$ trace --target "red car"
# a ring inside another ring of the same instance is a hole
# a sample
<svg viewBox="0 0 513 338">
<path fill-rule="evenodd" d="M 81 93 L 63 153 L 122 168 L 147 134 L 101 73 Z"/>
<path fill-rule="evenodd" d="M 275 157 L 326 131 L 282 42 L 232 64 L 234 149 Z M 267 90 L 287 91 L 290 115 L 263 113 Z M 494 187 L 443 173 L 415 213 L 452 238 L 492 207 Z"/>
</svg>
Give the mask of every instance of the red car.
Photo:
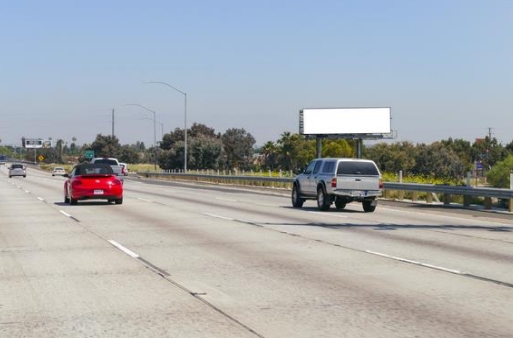
<svg viewBox="0 0 513 338">
<path fill-rule="evenodd" d="M 95 164 L 88 163 L 76 165 L 69 174 L 64 175 L 67 179 L 64 184 L 64 202 L 75 206 L 79 200 L 98 199 L 106 200 L 109 202 L 115 202 L 115 204 L 122 204 L 123 200 L 123 183 L 114 172 L 110 165 L 104 164 Z"/>
</svg>

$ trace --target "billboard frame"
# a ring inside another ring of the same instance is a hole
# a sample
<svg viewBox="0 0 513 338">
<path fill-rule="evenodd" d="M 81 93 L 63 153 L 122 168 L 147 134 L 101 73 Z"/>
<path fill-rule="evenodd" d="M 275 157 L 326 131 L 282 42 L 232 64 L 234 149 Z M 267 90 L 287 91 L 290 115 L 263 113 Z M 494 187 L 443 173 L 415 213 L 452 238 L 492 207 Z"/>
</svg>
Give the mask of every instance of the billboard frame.
<svg viewBox="0 0 513 338">
<path fill-rule="evenodd" d="M 349 108 L 304 108 L 299 111 L 299 134 L 307 136 L 321 136 L 333 138 L 344 138 L 357 139 L 361 138 L 370 139 L 378 139 L 392 136 L 391 122 L 391 107 L 351 107 Z"/>
</svg>

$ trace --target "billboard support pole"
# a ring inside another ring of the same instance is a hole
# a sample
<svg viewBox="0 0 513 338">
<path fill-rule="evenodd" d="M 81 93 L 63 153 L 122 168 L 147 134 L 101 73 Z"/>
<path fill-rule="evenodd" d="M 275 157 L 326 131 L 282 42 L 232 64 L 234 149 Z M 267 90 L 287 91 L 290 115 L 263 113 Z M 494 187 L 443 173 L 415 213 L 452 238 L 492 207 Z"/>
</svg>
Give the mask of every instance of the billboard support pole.
<svg viewBox="0 0 513 338">
<path fill-rule="evenodd" d="M 316 156 L 317 158 L 321 158 L 322 156 L 322 135 L 317 135 L 316 138 Z"/>
</svg>

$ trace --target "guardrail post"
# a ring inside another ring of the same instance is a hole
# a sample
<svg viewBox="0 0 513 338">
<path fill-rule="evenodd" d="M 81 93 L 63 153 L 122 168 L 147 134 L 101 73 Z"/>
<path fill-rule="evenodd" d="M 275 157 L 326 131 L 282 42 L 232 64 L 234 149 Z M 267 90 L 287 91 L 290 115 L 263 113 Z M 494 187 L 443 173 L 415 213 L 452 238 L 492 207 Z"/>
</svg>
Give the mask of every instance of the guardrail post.
<svg viewBox="0 0 513 338">
<path fill-rule="evenodd" d="M 464 207 L 469 207 L 470 205 L 471 200 L 471 196 L 467 195 L 464 195 L 463 198 L 463 203 Z"/>
<path fill-rule="evenodd" d="M 463 198 L 463 203 L 464 207 L 469 207 L 470 205 L 471 200 L 471 196 L 467 195 L 464 195 Z M 469 187 L 470 187 L 471 181 L 471 171 L 467 172 L 466 181 L 466 186 Z"/>
<path fill-rule="evenodd" d="M 404 200 L 404 191 L 400 191 L 402 190 L 398 191 L 398 200 Z M 403 183 L 403 171 L 401 170 L 399 170 L 399 183 Z"/>
<path fill-rule="evenodd" d="M 443 200 L 444 205 L 449 205 L 450 203 L 451 195 L 446 193 L 445 192 Z"/>
<path fill-rule="evenodd" d="M 418 197 L 418 192 L 414 191 L 412 193 L 412 201 L 415 202 L 417 201 Z"/>
<path fill-rule="evenodd" d="M 429 191 L 426 195 L 426 202 L 430 204 L 433 202 L 433 197 L 432 193 L 429 193 Z"/>
<path fill-rule="evenodd" d="M 485 197 L 484 200 L 484 206 L 486 210 L 490 210 L 492 207 L 492 202 L 491 197 Z"/>
<path fill-rule="evenodd" d="M 510 190 L 513 190 L 513 170 L 511 171 L 510 172 Z M 513 212 L 513 199 L 509 199 L 509 212 Z"/>
</svg>

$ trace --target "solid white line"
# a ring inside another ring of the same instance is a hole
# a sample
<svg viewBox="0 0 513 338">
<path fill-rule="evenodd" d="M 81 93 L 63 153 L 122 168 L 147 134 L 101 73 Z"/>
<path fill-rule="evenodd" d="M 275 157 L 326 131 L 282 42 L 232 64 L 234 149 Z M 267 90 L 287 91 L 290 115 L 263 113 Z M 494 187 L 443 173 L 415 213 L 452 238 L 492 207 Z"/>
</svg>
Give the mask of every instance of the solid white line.
<svg viewBox="0 0 513 338">
<path fill-rule="evenodd" d="M 70 217 L 72 216 L 68 214 L 62 210 L 59 210 L 59 212 L 60 212 L 64 215 L 68 217 Z"/>
<path fill-rule="evenodd" d="M 396 256 L 392 256 L 387 254 L 376 252 L 369 250 L 365 250 L 365 252 L 375 255 L 381 256 L 387 258 L 393 259 L 395 260 L 402 261 L 414 264 L 420 264 L 420 262 L 415 261 L 402 258 Z"/>
<path fill-rule="evenodd" d="M 217 215 L 213 214 L 206 213 L 202 213 L 203 215 L 212 217 L 222 219 L 229 220 L 233 221 L 234 219 L 235 218 L 230 218 Z"/>
<path fill-rule="evenodd" d="M 466 274 L 458 270 L 450 269 L 442 267 L 429 264 L 425 263 L 421 263 L 420 265 L 427 267 L 444 271 L 456 274 Z"/>
<path fill-rule="evenodd" d="M 122 245 L 112 240 L 108 240 L 112 245 L 116 247 L 120 250 L 132 257 L 135 258 L 139 258 L 139 255 L 122 246 Z"/>
<path fill-rule="evenodd" d="M 443 271 L 461 275 L 465 273 L 458 270 L 451 269 L 434 265 L 411 260 L 404 258 L 393 256 L 387 254 L 376 252 L 369 250 L 365 250 L 367 253 L 387 258 L 412 264 L 430 268 Z"/>
</svg>

